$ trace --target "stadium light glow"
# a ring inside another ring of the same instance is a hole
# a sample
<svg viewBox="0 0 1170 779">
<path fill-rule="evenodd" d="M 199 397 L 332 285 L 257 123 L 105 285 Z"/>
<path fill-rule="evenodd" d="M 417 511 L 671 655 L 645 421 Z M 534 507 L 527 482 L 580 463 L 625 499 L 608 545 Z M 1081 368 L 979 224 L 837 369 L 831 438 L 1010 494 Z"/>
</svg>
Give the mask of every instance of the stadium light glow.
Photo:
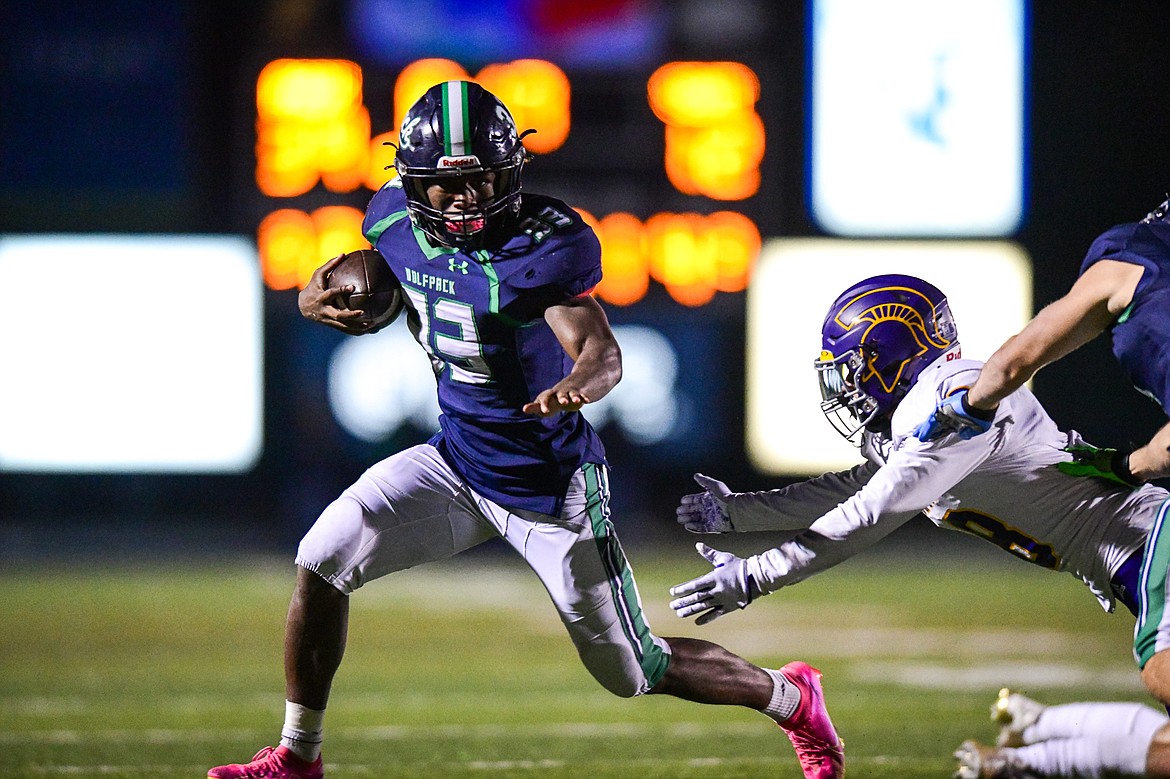
<svg viewBox="0 0 1170 779">
<path fill-rule="evenodd" d="M 327 206 L 314 210 L 311 214 L 295 209 L 279 209 L 267 215 L 258 226 L 257 243 L 265 284 L 272 289 L 304 288 L 313 271 L 328 259 L 339 254 L 369 246 L 361 231 L 363 212 L 350 206 Z"/>
<path fill-rule="evenodd" d="M 590 214 L 579 210 L 583 218 L 595 231 L 601 244 L 602 252 L 603 278 L 596 290 L 596 294 L 605 301 L 620 306 L 630 305 L 642 299 L 648 291 L 650 278 L 648 259 L 643 247 L 642 222 L 631 214 L 619 212 L 607 215 L 600 222 Z"/>
<path fill-rule="evenodd" d="M 545 154 L 560 148 L 567 138 L 570 127 L 570 82 L 562 70 L 554 64 L 543 60 L 523 59 L 505 63 L 494 63 L 484 66 L 474 78 L 459 64 L 451 60 L 435 58 L 416 61 L 404 68 L 396 79 L 394 91 L 394 127 L 400 126 L 407 111 L 432 85 L 449 80 L 470 80 L 480 84 L 498 97 L 507 105 L 520 131 L 534 127 L 538 132 L 525 138 L 524 145 L 532 153 Z"/>
<path fill-rule="evenodd" d="M 0 365 L 11 367 L 0 387 L 0 470 L 26 472 L 181 473 L 233 473 L 251 470 L 261 451 L 263 398 L 263 296 L 255 248 L 245 239 L 233 236 L 151 235 L 17 235 L 0 238 L 0 276 L 20 278 L 52 256 L 54 269 L 53 306 L 64 315 L 32 318 L 14 305 L 0 310 Z M 207 290 L 214 290 L 216 304 L 232 316 L 207 315 Z M 130 287 L 137 302 L 110 306 L 110 300 L 125 300 Z"/>
<path fill-rule="evenodd" d="M 395 158 L 395 147 L 398 141 L 398 131 L 393 131 L 379 134 L 370 140 L 370 149 L 364 186 L 371 191 L 378 191 L 384 184 L 398 175 L 394 166 Z"/>
<path fill-rule="evenodd" d="M 369 154 L 370 117 L 362 102 L 362 73 L 358 64 L 343 60 L 305 60 L 283 59 L 271 62 L 262 69 L 256 85 L 257 131 L 255 179 L 260 192 L 273 197 L 293 197 L 310 191 L 320 179 L 331 192 L 349 192 L 359 187 L 365 180 Z"/>
<path fill-rule="evenodd" d="M 984 360 L 1032 317 L 1032 264 L 1022 248 L 1011 242 L 948 241 L 944 242 L 867 241 L 823 239 L 771 239 L 764 245 L 748 295 L 746 406 L 746 441 L 750 459 L 761 472 L 781 475 L 813 475 L 849 467 L 861 461 L 860 452 L 834 431 L 819 409 L 820 399 L 813 363 L 820 351 L 820 329 L 826 312 L 837 295 L 855 283 L 877 274 L 902 273 L 918 276 L 937 286 L 947 297 L 956 320 L 963 357 Z"/>
<path fill-rule="evenodd" d="M 977 4 L 955 0 L 901 0 L 895 3 L 875 3 L 868 0 L 815 0 L 812 21 L 810 202 L 814 218 L 827 232 L 852 236 L 1007 236 L 1017 229 L 1023 214 L 1026 13 L 1023 0 L 989 0 Z"/>
<path fill-rule="evenodd" d="M 709 302 L 716 292 L 740 292 L 747 288 L 761 245 L 758 229 L 750 219 L 738 213 L 722 211 L 708 215 L 661 213 L 654 214 L 644 224 L 628 213 L 610 214 L 600 220 L 578 209 L 587 223 L 595 229 L 602 247 L 603 279 L 595 291 L 599 298 L 614 305 L 631 305 L 646 297 L 651 279 L 661 283 L 675 301 L 688 306 L 698 306 Z"/>
<path fill-rule="evenodd" d="M 759 167 L 765 150 L 765 128 L 754 107 L 760 93 L 758 78 L 748 66 L 732 62 L 673 62 L 659 67 L 648 81 L 648 101 L 653 112 L 666 126 L 666 147 L 664 164 L 669 180 L 680 192 L 723 200 L 741 200 L 756 194 L 760 181 Z"/>
<path fill-rule="evenodd" d="M 525 148 L 533 153 L 544 154 L 554 151 L 565 144 L 570 128 L 570 82 L 562 70 L 554 64 L 542 60 L 526 59 L 504 64 L 491 64 L 482 69 L 476 79 L 487 89 L 497 95 L 509 109 L 520 131 L 535 127 L 538 131 L 524 138 Z"/>
</svg>

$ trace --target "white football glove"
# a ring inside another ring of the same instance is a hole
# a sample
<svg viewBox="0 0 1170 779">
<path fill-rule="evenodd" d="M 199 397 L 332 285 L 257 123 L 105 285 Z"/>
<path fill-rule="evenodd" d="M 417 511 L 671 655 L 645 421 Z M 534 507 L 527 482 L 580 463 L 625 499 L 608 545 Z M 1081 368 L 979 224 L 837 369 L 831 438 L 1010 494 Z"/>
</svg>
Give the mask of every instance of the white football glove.
<svg viewBox="0 0 1170 779">
<path fill-rule="evenodd" d="M 704 625 L 733 610 L 745 608 L 761 593 L 753 576 L 748 572 L 747 561 L 727 552 L 722 552 L 699 542 L 696 546 L 697 551 L 714 566 L 712 571 L 702 576 L 671 588 L 669 593 L 676 598 L 669 604 L 679 618 L 686 618 L 697 615 L 696 625 Z"/>
<path fill-rule="evenodd" d="M 732 493 L 724 482 L 696 473 L 693 478 L 705 491 L 701 493 L 691 494 L 683 496 L 676 511 L 677 522 L 687 530 L 694 533 L 726 533 L 734 531 L 726 504 L 726 499 Z"/>
</svg>

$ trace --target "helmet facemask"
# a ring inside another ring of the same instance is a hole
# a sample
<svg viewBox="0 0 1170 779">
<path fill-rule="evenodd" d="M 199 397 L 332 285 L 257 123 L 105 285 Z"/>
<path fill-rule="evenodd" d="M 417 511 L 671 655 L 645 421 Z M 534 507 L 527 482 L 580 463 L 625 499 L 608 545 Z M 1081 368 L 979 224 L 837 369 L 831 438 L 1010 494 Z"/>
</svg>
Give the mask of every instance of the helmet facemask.
<svg viewBox="0 0 1170 779">
<path fill-rule="evenodd" d="M 417 226 L 432 239 L 446 246 L 471 247 L 482 245 L 489 227 L 517 213 L 520 206 L 520 177 L 525 155 L 522 149 L 513 159 L 501 164 L 482 166 L 473 154 L 463 159 L 459 167 L 444 169 L 413 169 L 405 165 L 398 166 L 412 219 Z M 440 209 L 433 204 L 428 191 L 432 186 L 445 183 L 453 191 L 471 191 L 479 195 L 471 207 Z"/>
<path fill-rule="evenodd" d="M 859 350 L 850 350 L 837 357 L 825 350 L 814 364 L 818 374 L 818 382 L 822 399 L 820 407 L 836 431 L 851 442 L 870 424 L 876 419 L 880 411 L 878 401 L 854 383 L 856 378 L 864 368 L 865 360 Z"/>
<path fill-rule="evenodd" d="M 472 82 L 452 81 L 434 85 L 408 112 L 403 122 L 395 165 L 402 182 L 412 222 L 433 241 L 444 246 L 464 248 L 483 246 L 492 231 L 520 211 L 521 170 L 528 157 L 509 111 L 495 96 Z M 437 206 L 428 192 L 438 184 L 444 187 L 438 191 L 440 200 L 463 194 L 462 208 L 447 203 Z"/>
</svg>

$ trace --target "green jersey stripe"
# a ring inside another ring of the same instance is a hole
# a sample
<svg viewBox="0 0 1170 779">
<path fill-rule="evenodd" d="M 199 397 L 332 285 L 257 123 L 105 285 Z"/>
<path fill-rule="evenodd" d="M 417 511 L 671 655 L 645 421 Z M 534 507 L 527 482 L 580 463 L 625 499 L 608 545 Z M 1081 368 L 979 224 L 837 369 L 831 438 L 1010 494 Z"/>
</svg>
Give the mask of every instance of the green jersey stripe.
<svg viewBox="0 0 1170 779">
<path fill-rule="evenodd" d="M 392 225 L 401 220 L 408 217 L 408 212 L 405 210 L 394 212 L 375 223 L 365 234 L 366 239 L 373 245 L 376 244 L 377 239 Z"/>
</svg>

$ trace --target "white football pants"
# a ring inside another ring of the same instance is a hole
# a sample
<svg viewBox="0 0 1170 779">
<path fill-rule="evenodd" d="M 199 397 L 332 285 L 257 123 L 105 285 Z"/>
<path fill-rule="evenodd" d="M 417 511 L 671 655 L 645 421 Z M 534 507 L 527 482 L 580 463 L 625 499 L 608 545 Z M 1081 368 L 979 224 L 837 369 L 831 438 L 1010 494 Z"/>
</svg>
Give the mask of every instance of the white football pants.
<svg viewBox="0 0 1170 779">
<path fill-rule="evenodd" d="M 574 474 L 560 517 L 525 511 L 511 511 L 478 495 L 449 467 L 434 447 L 423 443 L 376 463 L 326 508 L 300 543 L 296 564 L 316 573 L 347 595 L 379 577 L 424 563 L 444 559 L 499 535 L 520 554 L 544 584 L 587 669 L 609 691 L 624 698 L 645 693 L 661 679 L 669 662 L 669 646 L 649 630 L 633 576 L 609 518 L 608 473 L 603 465 L 587 464 Z"/>
</svg>

